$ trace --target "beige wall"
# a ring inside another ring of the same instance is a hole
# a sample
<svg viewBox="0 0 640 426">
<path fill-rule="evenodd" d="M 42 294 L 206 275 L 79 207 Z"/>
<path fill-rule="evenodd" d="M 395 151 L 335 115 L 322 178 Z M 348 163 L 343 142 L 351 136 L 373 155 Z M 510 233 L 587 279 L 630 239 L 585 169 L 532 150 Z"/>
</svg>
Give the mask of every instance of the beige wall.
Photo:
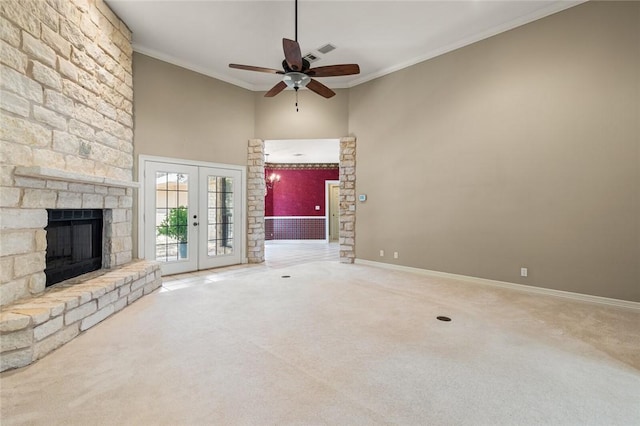
<svg viewBox="0 0 640 426">
<path fill-rule="evenodd" d="M 348 90 L 335 90 L 336 95 L 329 99 L 323 98 L 307 90 L 299 90 L 299 111 L 296 113 L 295 102 L 295 91 L 288 90 L 272 98 L 264 98 L 264 92 L 258 92 L 254 94 L 256 107 L 255 128 L 255 136 L 262 139 L 299 139 L 338 138 L 346 136 L 348 131 Z"/>
<path fill-rule="evenodd" d="M 133 79 L 135 90 L 134 106 L 135 120 L 134 153 L 135 159 L 134 172 L 137 177 L 139 154 L 244 166 L 247 162 L 247 144 L 254 132 L 254 96 L 252 92 L 206 76 L 135 52 L 133 58 Z M 134 205 L 133 236 L 134 254 L 138 251 L 138 209 L 137 201 Z"/>
<path fill-rule="evenodd" d="M 357 137 L 357 192 L 368 194 L 368 201 L 357 205 L 357 258 L 622 299 L 640 301 L 640 14 L 640 3 L 590 2 L 349 90 L 349 131 Z M 529 278 L 520 278 L 520 267 L 529 267 Z M 398 250 L 398 261 L 388 255 Z M 387 255 L 379 258 L 379 249 L 384 249 Z"/>
<path fill-rule="evenodd" d="M 252 92 L 168 63 L 134 52 L 135 118 L 135 155 L 143 154 L 240 165 L 247 165 L 246 150 L 247 140 L 254 137 L 265 139 L 298 139 L 339 138 L 348 134 L 348 90 L 339 89 L 333 98 L 325 99 L 307 90 L 301 90 L 299 94 L 299 112 L 295 108 L 295 92 L 288 90 L 273 98 L 264 98 L 264 92 Z"/>
<path fill-rule="evenodd" d="M 254 94 L 250 91 L 206 76 L 135 52 L 133 77 L 135 90 L 135 146 L 134 153 L 137 159 L 140 154 L 240 165 L 247 165 L 247 142 L 254 134 Z"/>
</svg>

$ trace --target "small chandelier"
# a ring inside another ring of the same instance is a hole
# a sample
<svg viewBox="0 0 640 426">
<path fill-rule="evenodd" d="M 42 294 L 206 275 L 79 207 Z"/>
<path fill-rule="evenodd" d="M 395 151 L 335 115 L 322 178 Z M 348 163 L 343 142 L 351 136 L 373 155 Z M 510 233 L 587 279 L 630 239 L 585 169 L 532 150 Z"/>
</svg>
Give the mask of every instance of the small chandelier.
<svg viewBox="0 0 640 426">
<path fill-rule="evenodd" d="M 265 173 L 265 197 L 267 193 L 267 190 L 272 189 L 275 185 L 276 183 L 280 181 L 280 175 L 273 172 L 268 176 Z M 267 152 L 265 155 L 265 167 L 268 163 L 268 159 L 269 155 Z"/>
<path fill-rule="evenodd" d="M 267 189 L 273 189 L 276 183 L 280 182 L 280 175 L 279 175 L 275 173 L 271 173 L 267 178 L 266 176 L 265 182 Z"/>
</svg>

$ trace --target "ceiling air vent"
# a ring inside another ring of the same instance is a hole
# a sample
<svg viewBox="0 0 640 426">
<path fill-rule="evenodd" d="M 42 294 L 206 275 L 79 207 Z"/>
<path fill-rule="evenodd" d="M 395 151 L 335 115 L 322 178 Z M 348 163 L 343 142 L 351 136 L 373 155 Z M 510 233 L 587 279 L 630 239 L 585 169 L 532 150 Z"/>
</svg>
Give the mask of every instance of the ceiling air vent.
<svg viewBox="0 0 640 426">
<path fill-rule="evenodd" d="M 317 49 L 320 53 L 325 54 L 326 54 L 336 49 L 336 47 L 329 43 Z"/>
<path fill-rule="evenodd" d="M 320 58 L 320 57 L 313 54 L 314 53 L 309 53 L 304 56 L 304 58 L 310 63 L 312 63 L 319 60 Z"/>
</svg>

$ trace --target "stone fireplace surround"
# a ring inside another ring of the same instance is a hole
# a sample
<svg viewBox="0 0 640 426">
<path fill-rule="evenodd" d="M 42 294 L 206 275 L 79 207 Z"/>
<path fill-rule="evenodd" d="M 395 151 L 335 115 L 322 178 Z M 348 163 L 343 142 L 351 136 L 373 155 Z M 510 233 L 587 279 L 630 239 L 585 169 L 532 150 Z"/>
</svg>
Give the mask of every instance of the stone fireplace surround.
<svg viewBox="0 0 640 426">
<path fill-rule="evenodd" d="M 19 254 L 18 261 L 3 266 L 4 274 L 10 274 L 15 278 L 2 286 L 1 298 L 3 307 L 0 313 L 0 371 L 23 366 L 35 361 L 136 300 L 161 286 L 161 274 L 158 263 L 144 261 L 131 261 L 131 228 L 133 192 L 138 183 L 111 179 L 34 166 L 30 167 L 15 167 L 15 186 L 23 189 L 21 208 L 2 208 L 3 241 L 0 249 L 5 254 Z M 103 209 L 104 221 L 103 270 L 65 281 L 45 289 L 45 261 L 47 212 L 48 208 L 69 209 L 82 208 Z"/>
<path fill-rule="evenodd" d="M 0 370 L 24 366 L 48 353 L 160 285 L 160 274 L 157 264 L 132 260 L 132 208 L 134 191 L 138 184 L 132 181 L 133 157 L 133 85 L 131 32 L 103 0 L 1 0 L 0 7 L 2 53 L 0 59 L 0 267 Z M 45 288 L 47 209 L 103 209 L 104 231 L 103 270 Z"/>
</svg>

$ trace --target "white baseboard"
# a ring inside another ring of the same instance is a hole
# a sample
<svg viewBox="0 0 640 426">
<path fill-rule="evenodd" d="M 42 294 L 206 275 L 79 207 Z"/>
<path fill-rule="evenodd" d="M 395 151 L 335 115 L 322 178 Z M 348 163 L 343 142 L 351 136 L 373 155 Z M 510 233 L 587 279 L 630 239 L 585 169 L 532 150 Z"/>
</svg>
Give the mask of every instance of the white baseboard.
<svg viewBox="0 0 640 426">
<path fill-rule="evenodd" d="M 587 302 L 601 304 L 640 311 L 640 302 L 636 302 L 597 296 L 532 286 L 475 277 L 411 267 L 366 260 L 360 259 L 355 259 L 356 264 L 366 265 L 388 269 L 409 272 L 429 276 L 455 279 L 475 284 L 486 285 L 520 291 L 529 293 L 546 295 L 565 298 L 577 301 Z"/>
</svg>

